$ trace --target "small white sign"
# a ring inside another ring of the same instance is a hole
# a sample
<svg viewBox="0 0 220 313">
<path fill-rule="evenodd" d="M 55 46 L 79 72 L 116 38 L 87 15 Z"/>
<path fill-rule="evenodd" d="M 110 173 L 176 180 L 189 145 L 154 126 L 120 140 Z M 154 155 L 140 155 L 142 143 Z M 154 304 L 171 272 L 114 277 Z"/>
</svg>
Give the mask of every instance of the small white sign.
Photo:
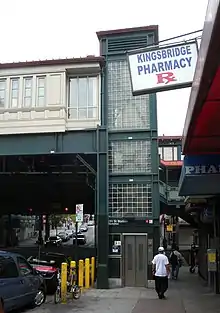
<svg viewBox="0 0 220 313">
<path fill-rule="evenodd" d="M 112 249 L 113 254 L 114 253 L 118 253 L 119 251 L 119 250 L 117 246 L 113 246 Z"/>
<path fill-rule="evenodd" d="M 189 87 L 192 83 L 196 66 L 198 53 L 197 44 L 195 41 L 182 44 L 153 48 L 147 48 L 138 53 L 132 52 L 128 53 L 128 61 L 129 63 L 133 95 L 138 95 L 161 91 L 170 90 L 177 88 Z"/>
<path fill-rule="evenodd" d="M 114 241 L 114 245 L 117 246 L 121 246 L 121 241 Z"/>
<path fill-rule="evenodd" d="M 76 207 L 76 222 L 83 222 L 83 204 L 77 204 Z"/>
</svg>

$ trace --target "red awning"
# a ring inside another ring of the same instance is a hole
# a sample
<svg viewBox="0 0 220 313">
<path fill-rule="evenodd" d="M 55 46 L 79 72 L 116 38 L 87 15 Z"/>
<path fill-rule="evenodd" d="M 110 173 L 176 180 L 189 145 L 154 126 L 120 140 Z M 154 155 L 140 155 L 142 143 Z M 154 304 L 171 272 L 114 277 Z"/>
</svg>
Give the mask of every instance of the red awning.
<svg viewBox="0 0 220 313">
<path fill-rule="evenodd" d="M 208 5 L 199 54 L 192 88 L 184 127 L 183 138 L 183 154 L 187 155 L 200 154 L 216 154 L 220 153 L 220 65 L 220 41 L 219 37 L 220 31 L 220 0 L 210 0 Z"/>
</svg>

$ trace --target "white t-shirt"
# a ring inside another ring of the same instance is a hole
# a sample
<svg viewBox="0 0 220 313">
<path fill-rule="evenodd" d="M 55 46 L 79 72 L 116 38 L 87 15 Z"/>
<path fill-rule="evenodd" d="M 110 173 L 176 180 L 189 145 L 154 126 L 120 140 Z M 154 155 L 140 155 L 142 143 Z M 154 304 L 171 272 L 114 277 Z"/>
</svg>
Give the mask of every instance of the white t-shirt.
<svg viewBox="0 0 220 313">
<path fill-rule="evenodd" d="M 167 256 L 161 253 L 160 253 L 156 255 L 152 261 L 152 265 L 153 263 L 156 267 L 156 269 L 155 276 L 166 277 L 167 275 L 166 265 L 170 264 L 169 263 L 169 261 L 167 257 Z"/>
</svg>

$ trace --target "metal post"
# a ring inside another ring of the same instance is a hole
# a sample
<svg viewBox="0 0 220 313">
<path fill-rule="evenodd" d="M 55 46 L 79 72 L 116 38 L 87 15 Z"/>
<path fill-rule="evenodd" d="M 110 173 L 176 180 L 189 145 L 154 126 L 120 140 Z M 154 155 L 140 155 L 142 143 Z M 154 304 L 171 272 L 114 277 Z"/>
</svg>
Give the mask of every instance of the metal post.
<svg viewBox="0 0 220 313">
<path fill-rule="evenodd" d="M 76 222 L 75 225 L 75 254 L 76 270 L 76 277 L 78 282 L 78 222 Z"/>
<path fill-rule="evenodd" d="M 216 270 L 214 274 L 214 289 L 216 294 L 220 293 L 219 292 L 219 287 L 218 270 L 218 256 L 217 249 L 218 245 L 217 241 L 218 231 L 217 227 L 216 208 L 216 203 L 214 203 L 213 210 L 214 226 L 214 242 L 215 246 L 214 247 L 216 251 Z"/>
</svg>

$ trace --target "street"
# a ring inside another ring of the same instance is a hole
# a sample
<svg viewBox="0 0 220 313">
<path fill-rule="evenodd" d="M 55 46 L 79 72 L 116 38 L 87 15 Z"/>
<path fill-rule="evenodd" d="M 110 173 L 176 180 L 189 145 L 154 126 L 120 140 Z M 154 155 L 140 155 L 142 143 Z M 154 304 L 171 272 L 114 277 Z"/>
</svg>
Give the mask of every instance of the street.
<svg viewBox="0 0 220 313">
<path fill-rule="evenodd" d="M 83 246 L 94 246 L 95 240 L 95 227 L 93 226 L 88 226 L 88 231 L 82 233 L 85 235 L 86 239 L 86 244 Z M 37 238 L 35 237 L 36 238 L 32 238 L 19 242 L 19 246 L 22 247 L 26 247 L 35 246 Z M 61 232 L 65 231 L 64 228 L 57 228 L 57 231 L 55 229 L 50 231 L 50 236 L 56 236 L 56 231 L 58 235 L 60 231 Z M 66 242 L 63 242 L 63 245 L 71 245 L 73 244 L 73 240 L 72 238 Z"/>
</svg>

